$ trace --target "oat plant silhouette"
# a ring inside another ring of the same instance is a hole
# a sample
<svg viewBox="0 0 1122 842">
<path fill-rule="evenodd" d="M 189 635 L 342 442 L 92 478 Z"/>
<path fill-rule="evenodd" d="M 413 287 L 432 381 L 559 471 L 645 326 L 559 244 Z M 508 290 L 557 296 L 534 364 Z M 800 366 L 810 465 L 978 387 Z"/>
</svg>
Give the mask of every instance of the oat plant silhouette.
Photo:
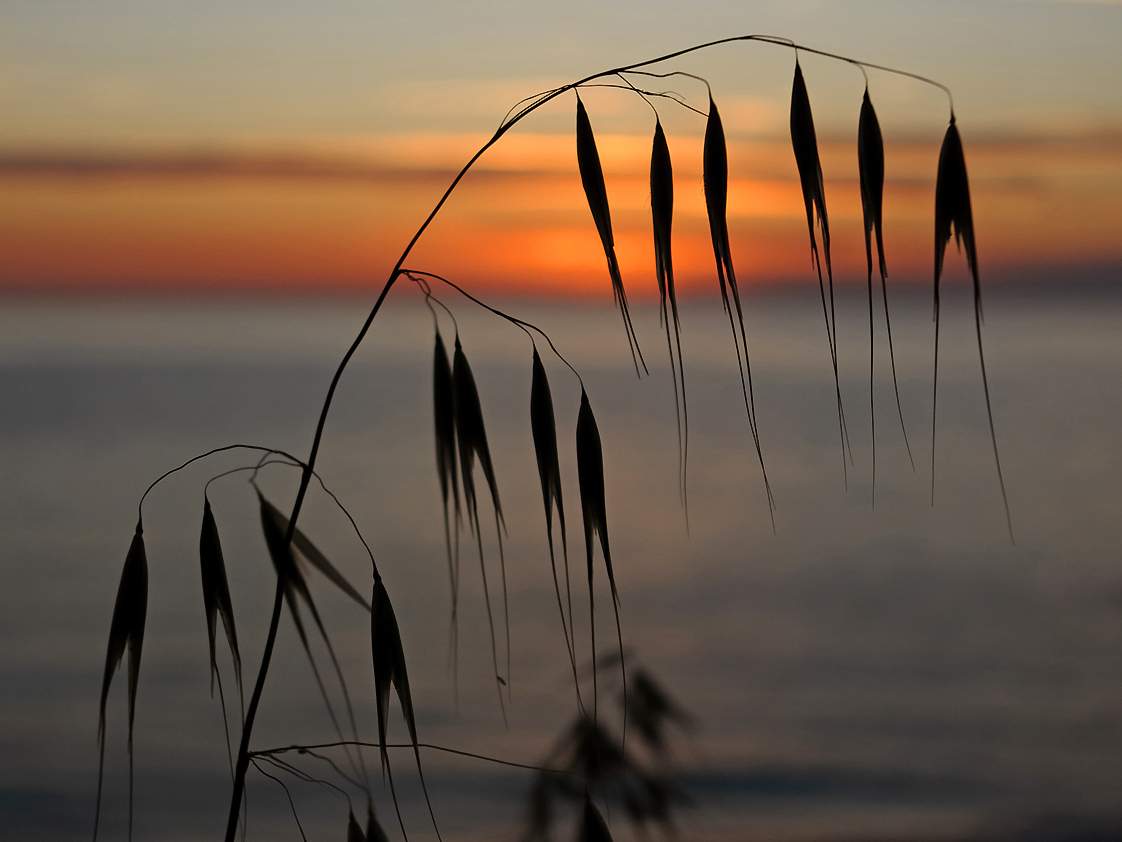
<svg viewBox="0 0 1122 842">
<path fill-rule="evenodd" d="M 510 624 L 502 505 L 476 382 L 451 309 L 433 290 L 460 297 L 522 330 L 532 343 L 532 378 L 529 415 L 542 491 L 551 573 L 580 715 L 552 758 L 539 768 L 535 802 L 544 812 L 554 795 L 583 803 L 578 830 L 581 839 L 611 839 L 595 801 L 614 786 L 633 822 L 668 825 L 675 801 L 662 779 L 636 769 L 627 745 L 628 721 L 640 742 L 657 755 L 664 724 L 676 711 L 646 672 L 626 675 L 618 590 L 611 558 L 602 443 L 590 395 L 580 375 L 540 328 L 483 303 L 450 279 L 407 264 L 414 247 L 477 161 L 527 117 L 556 100 L 570 96 L 575 109 L 576 168 L 606 260 L 608 278 L 637 376 L 649 370 L 635 330 L 616 249 L 608 194 L 591 118 L 579 92 L 598 85 L 623 89 L 642 99 L 653 112 L 650 194 L 655 266 L 676 408 L 680 494 L 686 505 L 689 432 L 683 342 L 672 255 L 675 176 L 659 109 L 682 108 L 704 121 L 702 183 L 721 304 L 727 314 L 747 425 L 773 522 L 775 503 L 766 468 L 766 432 L 759 423 L 742 298 L 727 221 L 729 156 L 716 95 L 706 80 L 677 66 L 699 51 L 757 43 L 781 48 L 795 55 L 790 107 L 791 143 L 805 207 L 813 271 L 818 283 L 828 353 L 834 377 L 840 453 L 846 475 L 853 462 L 838 367 L 838 332 L 827 203 L 810 98 L 798 57 L 801 52 L 825 57 L 860 70 L 865 83 L 859 106 L 857 155 L 867 261 L 870 381 L 873 373 L 874 274 L 878 274 L 894 387 L 896 383 L 883 238 L 884 141 L 868 89 L 869 71 L 894 74 L 942 89 L 948 99 L 949 123 L 937 164 L 934 208 L 934 348 L 931 450 L 933 495 L 941 276 L 950 235 L 964 248 L 973 283 L 976 334 L 993 454 L 1010 537 L 1014 536 L 1001 471 L 983 354 L 981 287 L 965 159 L 949 89 L 920 75 L 810 48 L 766 34 L 721 39 L 595 73 L 520 101 L 504 116 L 494 134 L 464 165 L 402 251 L 361 327 L 330 380 L 306 459 L 257 444 L 230 444 L 193 457 L 157 478 L 140 498 L 137 526 L 125 559 L 112 617 L 98 712 L 99 770 L 93 837 L 99 835 L 109 694 L 115 673 L 127 654 L 128 836 L 132 836 L 134 718 L 147 614 L 148 574 L 143 525 L 143 501 L 161 482 L 191 464 L 235 450 L 257 460 L 218 475 L 204 486 L 200 565 L 212 687 L 217 684 L 224 721 L 231 719 L 217 656 L 220 620 L 239 698 L 231 754 L 232 787 L 224 839 L 229 842 L 252 825 L 243 794 L 250 767 L 285 787 L 285 779 L 318 782 L 344 794 L 352 805 L 345 823 L 348 840 L 385 840 L 386 834 L 374 812 L 371 777 L 362 749 L 377 748 L 382 772 L 397 806 L 388 730 L 392 695 L 396 696 L 422 786 L 422 749 L 465 754 L 420 741 L 402 637 L 389 590 L 354 520 L 315 470 L 326 423 L 341 377 L 397 282 L 408 281 L 421 289 L 434 323 L 433 398 L 437 476 L 441 492 L 450 595 L 450 654 L 457 661 L 462 546 L 474 542 L 488 623 L 493 676 L 501 710 L 513 703 L 510 685 Z M 276 575 L 273 602 L 263 651 L 247 698 L 243 686 L 243 652 L 239 644 L 217 517 L 206 494 L 209 483 L 234 473 L 248 474 L 258 498 L 263 538 Z M 322 744 L 259 749 L 251 741 L 285 608 L 314 674 L 335 739 Z M 592 647 L 586 656 L 578 653 L 572 601 L 581 595 L 570 569 L 564 500 L 559 463 L 560 439 L 543 353 L 556 358 L 582 387 L 575 437 Z M 320 575 L 369 614 L 378 742 L 363 742 L 345 676 L 309 587 L 308 575 Z M 297 525 L 312 481 L 348 518 L 371 564 L 371 581 L 360 590 L 349 582 Z M 623 716 L 617 736 L 599 719 L 597 661 L 592 659 L 590 696 L 582 691 L 578 663 L 597 651 L 594 615 L 597 554 L 608 580 L 615 625 Z M 272 465 L 298 471 L 300 484 L 286 515 L 256 487 L 257 472 Z M 706 88 L 700 104 L 675 91 L 650 89 L 670 79 Z M 290 757 L 315 757 L 333 773 L 330 780 L 312 775 Z M 484 554 L 483 528 L 493 514 L 499 563 Z M 322 671 L 310 645 L 315 634 L 328 654 L 329 669 Z M 360 824 L 351 798 L 354 791 L 365 795 L 365 824 Z M 344 710 L 337 710 L 327 687 L 338 683 Z M 452 359 L 440 327 L 453 330 Z M 897 416 L 907 442 L 904 417 L 896 388 Z M 468 755 L 486 761 L 522 766 L 509 760 Z M 876 427 L 872 418 L 874 496 Z M 542 821 L 531 826 L 531 836 L 542 836 Z M 396 816 L 404 837 L 407 831 L 399 809 Z"/>
</svg>

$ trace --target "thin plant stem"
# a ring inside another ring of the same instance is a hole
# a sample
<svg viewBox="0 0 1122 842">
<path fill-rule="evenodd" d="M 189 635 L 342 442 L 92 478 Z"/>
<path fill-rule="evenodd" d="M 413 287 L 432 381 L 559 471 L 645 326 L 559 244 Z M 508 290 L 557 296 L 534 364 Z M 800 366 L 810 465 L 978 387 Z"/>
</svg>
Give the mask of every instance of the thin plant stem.
<svg viewBox="0 0 1122 842">
<path fill-rule="evenodd" d="M 525 764 L 429 743 L 418 743 L 417 747 L 521 769 L 552 774 L 573 776 L 584 779 L 579 773 L 568 770 L 551 768 L 530 764 Z M 312 750 L 319 749 L 344 747 L 350 745 L 378 748 L 380 744 L 345 741 L 308 745 L 294 745 L 252 752 L 250 758 L 268 757 L 293 751 L 315 755 Z M 399 744 L 386 744 L 386 749 L 414 749 L 413 743 L 401 743 Z"/>
<path fill-rule="evenodd" d="M 757 41 L 820 55 L 863 67 L 905 76 L 938 87 L 947 94 L 953 113 L 953 100 L 948 88 L 926 77 L 819 50 L 814 50 L 774 36 L 754 34 L 714 40 L 646 60 L 602 71 L 531 98 L 507 116 L 492 136 L 469 160 L 457 174 L 412 237 L 395 263 L 370 312 L 339 364 L 331 380 L 319 415 L 308 458 L 304 466 L 284 541 L 287 546 L 291 543 L 318 455 L 326 422 L 339 382 L 350 361 L 362 343 L 394 284 L 403 273 L 402 268 L 415 246 L 463 179 L 479 159 L 525 117 L 568 91 L 602 78 L 616 76 L 720 45 L 742 42 Z M 250 756 L 249 747 L 252 731 L 276 641 L 276 636 L 283 603 L 283 584 L 279 578 L 268 632 L 254 689 L 247 711 L 238 753 L 225 842 L 234 842 Z"/>
</svg>

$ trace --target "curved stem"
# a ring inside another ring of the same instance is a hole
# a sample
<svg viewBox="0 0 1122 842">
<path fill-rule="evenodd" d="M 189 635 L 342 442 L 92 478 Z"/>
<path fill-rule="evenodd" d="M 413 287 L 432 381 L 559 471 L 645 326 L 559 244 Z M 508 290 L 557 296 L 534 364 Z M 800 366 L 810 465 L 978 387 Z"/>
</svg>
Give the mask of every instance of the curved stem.
<svg viewBox="0 0 1122 842">
<path fill-rule="evenodd" d="M 846 56 L 804 46 L 789 40 L 770 36 L 748 36 L 743 39 L 732 40 L 756 40 L 805 52 L 845 62 L 856 66 L 861 70 L 867 81 L 867 75 L 865 69 L 873 69 L 905 77 L 931 85 L 939 89 L 947 96 L 952 116 L 954 112 L 952 93 L 948 87 L 928 77 L 890 67 L 854 59 Z"/>
<path fill-rule="evenodd" d="M 576 368 L 562 355 L 546 332 L 534 324 L 512 316 L 485 303 L 469 293 L 453 281 L 430 272 L 408 269 L 404 269 L 402 273 L 416 280 L 413 276 L 427 277 L 442 282 L 458 292 L 466 298 L 482 308 L 520 328 L 533 341 L 531 330 L 539 334 L 549 346 L 554 355 L 575 375 L 583 388 L 584 382 Z"/>
<path fill-rule="evenodd" d="M 176 467 L 165 472 L 152 482 L 142 495 L 138 503 L 138 513 L 142 516 L 142 508 L 148 494 L 163 480 L 196 462 L 216 454 L 237 449 L 243 449 L 259 451 L 265 454 L 263 461 L 269 455 L 279 455 L 291 460 L 296 466 L 304 466 L 303 462 L 282 450 L 255 445 L 239 444 L 234 444 L 212 449 L 193 457 Z"/>
<path fill-rule="evenodd" d="M 577 772 L 565 769 L 559 769 L 517 762 L 429 743 L 418 743 L 415 748 L 423 748 L 506 766 L 544 773 L 577 777 L 583 780 L 584 776 Z M 381 744 L 350 741 L 336 741 L 336 742 L 308 745 L 294 745 L 252 752 L 251 758 L 268 757 L 293 751 L 318 757 L 312 749 L 343 747 L 351 745 L 380 748 Z M 386 744 L 385 748 L 404 749 L 414 749 L 413 743 L 404 743 L 400 744 Z"/>
<path fill-rule="evenodd" d="M 331 380 L 318 420 L 309 456 L 302 472 L 301 480 L 289 520 L 285 543 L 291 542 L 316 462 L 327 417 L 338 385 L 347 366 L 364 339 L 396 280 L 403 274 L 402 267 L 414 247 L 459 184 L 479 159 L 522 119 L 564 93 L 601 78 L 615 76 L 720 45 L 739 42 L 758 41 L 825 56 L 860 66 L 905 76 L 939 87 L 950 97 L 950 91 L 944 86 L 925 77 L 819 50 L 803 47 L 788 40 L 766 35 L 743 35 L 714 40 L 649 59 L 599 72 L 531 98 L 505 118 L 494 134 L 471 158 L 457 174 L 401 253 L 362 327 L 341 360 Z M 257 709 L 273 651 L 283 600 L 282 586 L 278 579 L 278 589 L 261 664 L 248 710 L 239 749 L 225 842 L 234 842 L 247 769 L 250 758 L 248 746 Z"/>
<path fill-rule="evenodd" d="M 234 842 L 244 791 L 245 777 L 250 760 L 248 746 L 256 714 L 276 639 L 283 604 L 284 590 L 282 578 L 278 575 L 269 629 L 260 667 L 244 722 L 235 769 L 230 811 L 225 838 L 226 842 Z"/>
</svg>

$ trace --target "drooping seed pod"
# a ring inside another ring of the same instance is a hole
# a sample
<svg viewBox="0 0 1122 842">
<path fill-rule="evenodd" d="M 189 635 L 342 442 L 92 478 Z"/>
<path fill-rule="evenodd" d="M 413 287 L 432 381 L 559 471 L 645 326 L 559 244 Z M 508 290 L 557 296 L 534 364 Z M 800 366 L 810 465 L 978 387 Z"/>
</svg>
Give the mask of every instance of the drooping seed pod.
<svg viewBox="0 0 1122 842">
<path fill-rule="evenodd" d="M 135 705 L 146 618 L 148 587 L 148 572 L 142 524 L 139 520 L 122 571 L 112 617 L 99 708 L 99 771 L 94 836 L 96 840 L 100 816 L 100 807 L 103 783 L 107 700 L 113 677 L 128 649 L 128 740 L 129 772 L 129 830 L 131 838 L 133 790 L 133 736 L 135 716 Z"/>
<path fill-rule="evenodd" d="M 621 312 L 629 344 L 637 372 L 640 364 L 646 369 L 631 320 L 626 296 L 614 246 L 614 240 L 604 177 L 591 124 L 584 106 L 578 94 L 577 101 L 576 132 L 578 167 L 587 201 L 601 240 L 608 266 L 615 301 Z"/>
<path fill-rule="evenodd" d="M 830 257 L 830 234 L 824 194 L 824 185 L 812 113 L 807 91 L 800 65 L 796 62 L 790 112 L 790 125 L 793 148 L 799 174 L 809 230 L 812 255 L 817 267 L 820 257 L 814 231 L 815 215 L 821 232 L 822 250 L 828 276 L 832 276 Z"/>
<path fill-rule="evenodd" d="M 200 564 L 205 612 L 207 624 L 211 673 L 211 692 L 213 697 L 214 678 L 217 674 L 216 643 L 217 619 L 221 618 L 230 650 L 239 691 L 242 685 L 241 664 L 232 605 L 223 555 L 217 527 L 209 501 L 204 495 L 204 512 L 200 540 Z"/>
</svg>

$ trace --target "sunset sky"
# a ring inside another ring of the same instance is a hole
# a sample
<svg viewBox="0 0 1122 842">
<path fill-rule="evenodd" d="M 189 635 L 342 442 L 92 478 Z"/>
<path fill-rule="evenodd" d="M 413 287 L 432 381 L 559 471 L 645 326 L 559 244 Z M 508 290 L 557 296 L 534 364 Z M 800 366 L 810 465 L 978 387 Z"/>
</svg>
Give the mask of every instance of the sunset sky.
<svg viewBox="0 0 1122 842">
<path fill-rule="evenodd" d="M 224 651 L 215 702 L 198 574 L 200 508 L 214 504 L 249 684 L 268 630 L 270 564 L 254 488 L 287 511 L 302 474 L 259 453 L 313 455 L 317 478 L 300 510 L 300 528 L 362 592 L 376 575 L 392 595 L 422 740 L 478 757 L 424 754 L 434 797 L 426 810 L 409 753 L 394 754 L 399 790 L 375 789 L 384 819 L 401 793 L 402 830 L 423 841 L 439 817 L 445 842 L 517 838 L 531 781 L 502 763 L 555 763 L 556 736 L 577 710 L 569 678 L 579 672 L 594 711 L 608 711 L 616 669 L 586 670 L 616 645 L 650 669 L 695 718 L 674 761 L 699 809 L 684 813 L 681 838 L 698 842 L 888 840 L 1035 842 L 1122 837 L 1122 517 L 1122 0 L 0 0 L 0 521 L 7 561 L 0 616 L 0 827 L 20 840 L 87 841 L 98 809 L 104 839 L 125 839 L 135 777 L 136 839 L 215 840 L 227 813 L 234 678 Z M 856 139 L 865 78 L 853 64 L 800 53 L 817 130 L 839 292 L 830 311 L 815 278 L 788 119 L 796 53 L 775 43 L 728 43 L 664 65 L 709 80 L 728 137 L 731 252 L 748 305 L 737 335 L 721 306 L 701 181 L 707 86 L 693 75 L 630 80 L 685 99 L 654 98 L 675 170 L 674 263 L 682 298 L 680 345 L 658 318 L 649 182 L 654 112 L 633 90 L 582 88 L 604 168 L 620 264 L 648 377 L 633 362 L 576 162 L 575 96 L 569 91 L 518 124 L 463 180 L 405 265 L 451 278 L 483 302 L 524 319 L 525 332 L 450 294 L 431 310 L 401 283 L 361 345 L 345 351 L 406 245 L 458 172 L 520 100 L 590 75 L 716 39 L 763 34 L 937 80 L 951 90 L 969 174 L 986 311 L 984 350 L 964 257 L 949 247 L 941 317 L 931 318 L 935 175 L 950 112 L 945 92 L 922 81 L 869 68 L 867 85 L 886 139 L 885 246 L 893 293 L 892 327 L 868 306 Z M 104 807 L 100 807 L 97 701 L 122 562 L 138 525 L 139 499 L 151 573 L 134 759 L 124 671 L 104 699 Z M 316 754 L 288 754 L 310 776 L 285 789 L 253 776 L 250 839 L 310 838 L 341 839 L 353 788 Z M 351 694 L 306 668 L 299 632 L 284 620 L 252 747 L 334 740 L 320 701 Z M 483 419 L 457 435 L 465 494 L 473 468 L 481 503 L 449 516 L 433 458 L 433 325 L 455 355 L 457 426 L 475 399 Z M 323 580 L 312 585 L 347 676 L 366 738 L 377 719 L 369 617 Z M 547 538 L 535 449 L 540 432 L 535 358 L 547 369 L 570 526 Z M 597 515 L 602 550 L 579 547 L 581 509 L 587 510 L 585 407 L 593 411 L 615 562 L 606 560 L 608 514 Z M 573 578 L 568 628 L 558 622 L 560 567 Z"/>
<path fill-rule="evenodd" d="M 0 8 L 0 285 L 8 291 L 194 290 L 355 290 L 377 286 L 451 178 L 519 99 L 597 71 L 729 35 L 763 33 L 935 78 L 952 89 L 970 171 L 982 269 L 986 277 L 1074 280 L 1117 276 L 1122 250 L 1122 4 L 1070 2 L 699 2 L 528 3 L 518 2 L 148 2 L 113 0 L 91 4 L 5 0 Z M 574 96 L 565 95 L 532 117 L 483 158 L 419 245 L 409 264 L 485 289 L 531 294 L 610 295 L 603 258 L 575 167 Z M 667 65 L 709 78 L 728 133 L 733 254 L 743 283 L 806 280 L 810 271 L 806 226 L 787 126 L 793 52 L 765 44 L 726 45 Z M 934 174 L 948 111 L 943 93 L 919 82 L 870 71 L 870 89 L 887 141 L 886 238 L 890 273 L 901 280 L 927 280 L 930 276 Z M 592 89 L 584 96 L 603 158 L 624 277 L 633 296 L 654 294 L 648 177 L 653 113 L 636 95 Z M 863 78 L 852 66 L 804 54 L 802 60 L 817 125 L 839 278 L 865 279 L 855 141 Z M 663 100 L 658 109 L 669 136 L 676 177 L 675 259 L 682 288 L 713 293 L 713 270 L 701 184 L 703 118 Z M 681 78 L 664 84 L 705 110 L 703 85 Z"/>
</svg>

